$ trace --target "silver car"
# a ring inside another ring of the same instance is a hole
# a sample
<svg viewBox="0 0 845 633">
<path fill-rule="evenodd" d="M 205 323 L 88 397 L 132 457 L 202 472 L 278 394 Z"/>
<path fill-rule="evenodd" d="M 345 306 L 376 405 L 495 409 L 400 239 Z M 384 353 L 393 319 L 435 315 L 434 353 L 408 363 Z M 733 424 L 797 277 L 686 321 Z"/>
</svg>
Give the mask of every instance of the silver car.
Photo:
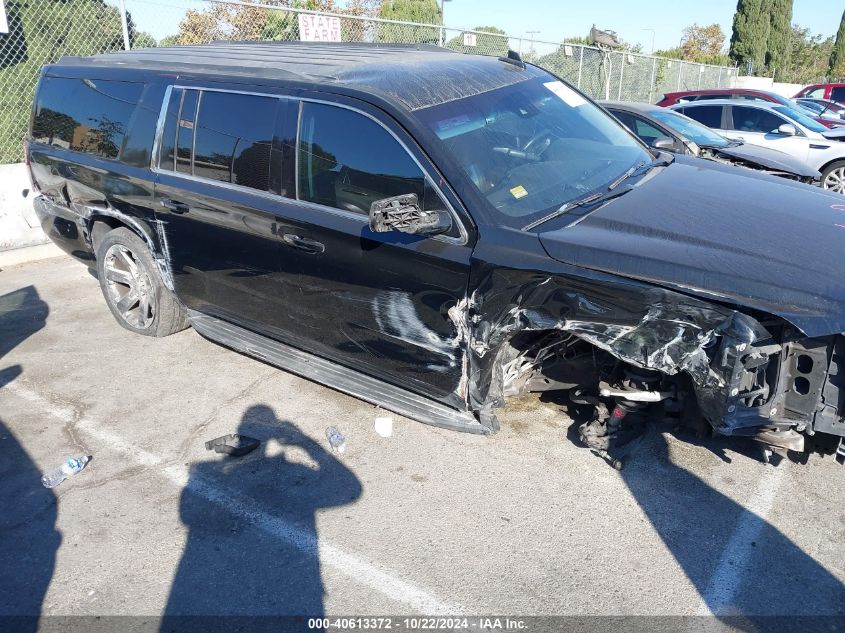
<svg viewBox="0 0 845 633">
<path fill-rule="evenodd" d="M 822 187 L 845 195 L 845 128 L 828 129 L 811 118 L 796 110 L 780 104 L 759 101 L 709 100 L 710 101 L 674 104 L 671 109 L 682 113 L 719 132 L 728 138 L 741 139 L 747 143 L 776 149 L 805 162 L 822 173 Z"/>
</svg>

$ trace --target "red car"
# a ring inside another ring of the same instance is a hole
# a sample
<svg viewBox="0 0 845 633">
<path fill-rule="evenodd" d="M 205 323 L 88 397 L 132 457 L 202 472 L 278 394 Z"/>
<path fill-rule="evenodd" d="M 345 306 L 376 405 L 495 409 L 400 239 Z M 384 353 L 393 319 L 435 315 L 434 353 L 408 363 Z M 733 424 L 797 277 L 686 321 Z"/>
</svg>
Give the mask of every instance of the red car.
<svg viewBox="0 0 845 633">
<path fill-rule="evenodd" d="M 738 99 L 759 100 L 781 104 L 796 110 L 810 117 L 828 128 L 838 127 L 842 125 L 842 121 L 835 121 L 828 118 L 821 117 L 815 112 L 805 108 L 791 99 L 770 91 L 738 88 L 729 89 L 714 89 L 681 91 L 665 93 L 662 99 L 656 105 L 666 107 L 683 102 L 718 99 Z M 844 90 L 845 84 L 841 84 Z"/>
<path fill-rule="evenodd" d="M 816 84 L 808 86 L 795 95 L 795 98 L 813 98 L 826 99 L 845 104 L 845 83 L 829 83 L 827 84 Z"/>
</svg>

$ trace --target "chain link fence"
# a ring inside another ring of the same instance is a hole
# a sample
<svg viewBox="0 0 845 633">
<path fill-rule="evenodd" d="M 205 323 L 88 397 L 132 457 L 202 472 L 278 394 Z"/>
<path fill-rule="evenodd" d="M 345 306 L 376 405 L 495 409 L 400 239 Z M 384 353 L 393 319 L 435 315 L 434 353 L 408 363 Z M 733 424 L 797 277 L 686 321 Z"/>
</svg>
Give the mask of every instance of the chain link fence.
<svg viewBox="0 0 845 633">
<path fill-rule="evenodd" d="M 337 17 L 340 25 L 340 36 L 343 41 L 386 43 L 428 43 L 467 53 L 501 56 L 514 49 L 527 61 L 539 65 L 581 89 L 591 97 L 652 102 L 668 91 L 731 86 L 738 69 L 699 64 L 624 52 L 602 50 L 587 46 L 543 41 L 511 35 L 379 19 L 354 14 L 354 9 L 328 14 L 287 8 L 288 0 L 267 0 L 267 4 L 249 3 L 236 0 L 6 0 L 10 32 L 0 35 L 0 84 L 4 89 L 0 101 L 0 164 L 20 161 L 23 155 L 22 140 L 28 124 L 35 84 L 41 66 L 56 61 L 64 55 L 88 55 L 130 48 L 204 43 L 216 40 L 300 40 L 299 14 Z"/>
</svg>

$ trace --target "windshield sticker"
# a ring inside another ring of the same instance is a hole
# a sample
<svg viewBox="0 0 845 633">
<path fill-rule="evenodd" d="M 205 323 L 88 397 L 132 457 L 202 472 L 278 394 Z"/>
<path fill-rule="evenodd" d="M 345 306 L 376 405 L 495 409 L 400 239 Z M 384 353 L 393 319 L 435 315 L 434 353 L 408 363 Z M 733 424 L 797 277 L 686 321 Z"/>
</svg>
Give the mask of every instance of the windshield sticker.
<svg viewBox="0 0 845 633">
<path fill-rule="evenodd" d="M 582 105 L 586 103 L 586 101 L 583 97 L 560 81 L 553 81 L 542 84 L 552 92 L 569 106 L 574 108 Z"/>
<path fill-rule="evenodd" d="M 514 198 L 519 199 L 528 195 L 527 190 L 523 186 L 519 185 L 509 190 L 510 192 L 514 197 Z"/>
</svg>

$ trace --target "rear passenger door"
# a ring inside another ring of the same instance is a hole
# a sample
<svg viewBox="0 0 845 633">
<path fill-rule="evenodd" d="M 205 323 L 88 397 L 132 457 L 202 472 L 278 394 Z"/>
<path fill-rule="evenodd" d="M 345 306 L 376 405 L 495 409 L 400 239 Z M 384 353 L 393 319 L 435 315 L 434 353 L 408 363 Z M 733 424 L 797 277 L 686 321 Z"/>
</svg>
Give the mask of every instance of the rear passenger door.
<svg viewBox="0 0 845 633">
<path fill-rule="evenodd" d="M 300 328 L 316 351 L 356 368 L 455 405 L 462 405 L 461 382 L 465 348 L 455 320 L 463 316 L 453 310 L 466 296 L 471 250 L 466 226 L 454 210 L 457 201 L 422 152 L 392 119 L 371 105 L 334 96 L 331 101 L 304 98 L 300 103 L 296 173 L 297 204 L 290 209 L 285 228 L 284 269 L 298 280 L 295 309 Z M 368 214 L 372 201 L 414 192 L 424 208 L 442 210 L 451 216 L 452 230 L 439 236 L 410 235 L 397 232 L 375 233 L 369 229 Z"/>
<path fill-rule="evenodd" d="M 273 96 L 189 87 L 172 87 L 159 139 L 159 159 L 155 189 L 156 209 L 167 244 L 177 295 L 188 307 L 280 338 L 292 329 L 286 307 L 295 291 L 281 266 L 280 253 L 282 249 L 277 229 L 284 205 L 285 186 L 280 179 L 283 172 L 283 144 L 285 113 L 292 102 Z"/>
<path fill-rule="evenodd" d="M 789 135 L 778 133 L 778 129 L 781 125 L 788 124 L 795 126 L 794 122 L 767 109 L 736 105 L 731 107 L 731 137 L 736 138 L 741 138 L 748 143 L 772 148 L 786 153 L 801 160 L 807 160 L 809 149 L 808 139 L 800 132 L 796 135 Z"/>
</svg>

